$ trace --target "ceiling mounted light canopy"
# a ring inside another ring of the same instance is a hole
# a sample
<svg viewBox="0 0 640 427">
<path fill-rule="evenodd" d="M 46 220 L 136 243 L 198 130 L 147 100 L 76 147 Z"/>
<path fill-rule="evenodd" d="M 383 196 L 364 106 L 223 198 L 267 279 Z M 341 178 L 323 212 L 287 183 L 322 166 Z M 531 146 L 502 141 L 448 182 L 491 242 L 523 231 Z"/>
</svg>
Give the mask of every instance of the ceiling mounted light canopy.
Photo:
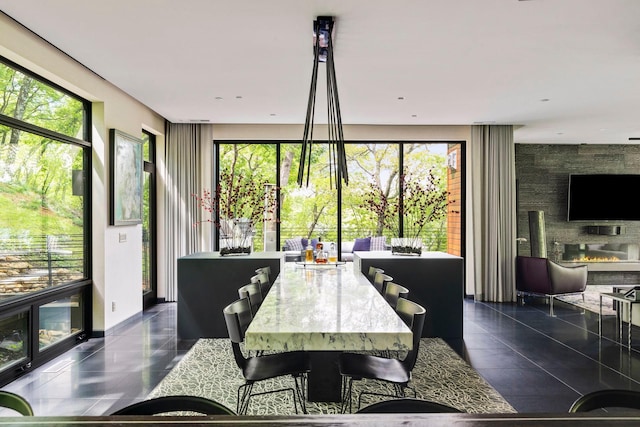
<svg viewBox="0 0 640 427">
<path fill-rule="evenodd" d="M 314 21 L 313 52 L 313 67 L 300 159 L 297 182 L 299 186 L 309 185 L 311 165 L 311 154 L 313 146 L 313 133 L 315 113 L 316 93 L 319 63 L 326 63 L 328 131 L 328 143 L 330 178 L 331 187 L 338 187 L 341 179 L 348 185 L 348 177 L 342 124 L 335 71 L 333 49 L 333 39 L 334 21 L 333 17 L 319 17 Z"/>
</svg>

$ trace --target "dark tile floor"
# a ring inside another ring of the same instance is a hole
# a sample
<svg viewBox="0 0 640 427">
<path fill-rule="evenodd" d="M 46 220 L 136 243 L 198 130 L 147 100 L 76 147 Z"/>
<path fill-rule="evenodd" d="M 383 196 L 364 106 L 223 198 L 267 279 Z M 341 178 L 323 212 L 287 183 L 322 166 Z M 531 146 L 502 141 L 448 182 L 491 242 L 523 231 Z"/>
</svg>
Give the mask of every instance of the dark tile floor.
<svg viewBox="0 0 640 427">
<path fill-rule="evenodd" d="M 511 304 L 476 303 L 466 299 L 464 306 L 464 343 L 451 343 L 473 367 L 520 412 L 566 412 L 573 401 L 583 393 L 603 388 L 640 389 L 640 346 L 631 352 L 608 338 L 598 339 L 598 316 L 558 302 L 555 317 L 549 317 L 547 305 L 533 303 L 522 307 Z M 97 415 L 108 414 L 128 404 L 144 399 L 189 349 L 193 342 L 184 342 L 176 338 L 176 304 L 168 303 L 152 307 L 134 320 L 117 328 L 105 338 L 89 340 L 4 387 L 27 398 L 33 406 L 36 415 Z M 614 338 L 614 322 L 606 322 L 603 336 Z"/>
</svg>

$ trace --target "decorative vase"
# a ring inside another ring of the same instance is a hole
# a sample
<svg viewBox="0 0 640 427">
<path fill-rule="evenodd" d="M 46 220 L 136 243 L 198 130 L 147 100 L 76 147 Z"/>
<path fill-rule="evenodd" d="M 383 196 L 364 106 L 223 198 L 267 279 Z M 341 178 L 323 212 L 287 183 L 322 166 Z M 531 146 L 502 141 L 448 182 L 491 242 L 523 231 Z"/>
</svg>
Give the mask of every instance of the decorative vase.
<svg viewBox="0 0 640 427">
<path fill-rule="evenodd" d="M 220 256 L 239 255 L 248 255 L 252 252 L 254 231 L 252 226 L 249 220 L 245 218 L 236 218 L 234 219 L 221 221 L 221 223 L 225 225 L 225 227 L 221 229 L 222 236 L 220 240 Z"/>
<path fill-rule="evenodd" d="M 251 247 L 226 247 L 228 248 L 223 248 L 219 251 L 221 256 L 242 255 L 249 255 L 251 252 Z"/>
<path fill-rule="evenodd" d="M 407 255 L 420 256 L 422 252 L 422 248 L 423 244 L 421 239 L 417 238 L 391 238 L 391 253 L 394 255 Z"/>
</svg>

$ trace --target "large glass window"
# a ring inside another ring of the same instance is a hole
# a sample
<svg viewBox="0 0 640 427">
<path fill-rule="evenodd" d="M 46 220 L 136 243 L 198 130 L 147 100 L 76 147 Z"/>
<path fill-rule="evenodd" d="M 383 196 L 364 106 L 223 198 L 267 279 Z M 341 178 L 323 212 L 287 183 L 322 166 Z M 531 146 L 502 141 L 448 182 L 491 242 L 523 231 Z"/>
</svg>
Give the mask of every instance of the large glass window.
<svg viewBox="0 0 640 427">
<path fill-rule="evenodd" d="M 38 365 L 59 353 L 60 349 L 69 348 L 86 337 L 85 331 L 90 321 L 90 305 L 86 300 L 90 286 L 89 203 L 91 146 L 89 140 L 89 103 L 0 57 L 0 196 L 0 315 L 0 383 L 4 384 L 25 371 L 15 366 L 26 369 L 34 363 Z"/>
<path fill-rule="evenodd" d="M 447 251 L 449 238 L 460 239 L 460 229 L 456 228 L 455 234 L 448 234 L 451 208 L 442 210 L 440 215 L 430 215 L 431 210 L 442 203 L 453 205 L 448 180 L 451 170 L 447 165 L 447 157 L 452 148 L 451 144 L 430 142 L 354 142 L 345 144 L 349 175 L 349 184 L 336 189 L 336 183 L 332 181 L 330 155 L 327 144 L 319 143 L 313 145 L 310 169 L 302 186 L 297 183 L 300 143 L 284 142 L 277 144 L 244 143 L 219 143 L 219 181 L 222 188 L 243 185 L 246 177 L 257 183 L 272 182 L 278 169 L 280 195 L 277 220 L 271 226 L 278 224 L 280 235 L 278 249 L 288 248 L 287 241 L 298 240 L 310 242 L 318 238 L 325 242 L 337 242 L 344 251 L 351 247 L 356 239 L 380 236 L 374 249 L 380 249 L 380 241 L 389 249 L 393 238 L 410 236 L 422 243 L 424 250 Z M 279 162 L 275 162 L 275 152 L 279 152 Z M 461 200 L 455 200 L 457 210 Z M 253 249 L 261 250 L 259 245 Z"/>
<path fill-rule="evenodd" d="M 144 172 L 143 179 L 143 204 L 142 227 L 142 287 L 144 307 L 146 308 L 156 303 L 156 291 L 155 271 L 156 247 L 155 240 L 156 236 L 155 217 L 156 212 L 155 183 L 155 136 L 148 132 L 142 131 Z"/>
<path fill-rule="evenodd" d="M 51 83 L 42 81 L 31 75 L 24 73 L 16 67 L 0 62 L 0 89 L 4 95 L 0 99 L 0 114 L 46 129 L 74 138 L 84 139 L 87 132 L 85 116 L 85 103 L 54 87 Z M 20 133 L 17 129 L 8 135 L 9 140 L 3 138 L 2 143 L 17 144 Z"/>
<path fill-rule="evenodd" d="M 85 250 L 85 202 L 88 155 L 85 151 L 88 144 L 81 139 L 87 135 L 84 103 L 64 93 L 51 85 L 38 80 L 7 64 L 0 62 L 0 87 L 4 94 L 0 101 L 0 199 L 0 296 L 4 299 L 27 294 L 87 277 Z M 21 122 L 3 120 L 3 114 Z"/>
<path fill-rule="evenodd" d="M 28 338 L 29 330 L 29 313 L 25 310 L 17 313 L 13 313 L 0 318 L 0 371 L 22 364 L 26 361 L 29 353 L 29 342 Z"/>
<path fill-rule="evenodd" d="M 277 191 L 276 186 L 277 182 L 276 145 L 268 143 L 223 143 L 218 145 L 218 185 L 212 192 L 218 215 L 210 220 L 215 221 L 219 248 L 249 247 L 251 251 L 276 250 L 277 206 L 276 199 Z"/>
<path fill-rule="evenodd" d="M 12 143 L 0 143 L 0 249 L 0 294 L 4 298 L 23 295 L 75 280 L 86 278 L 85 264 L 83 178 L 85 173 L 82 148 L 40 136 L 23 130 L 19 131 L 0 124 L 0 142 L 11 138 L 11 134 L 18 134 L 18 139 Z"/>
<path fill-rule="evenodd" d="M 386 236 L 389 243 L 391 237 L 397 237 L 396 233 L 384 228 L 382 219 L 374 209 L 365 202 L 373 194 L 381 194 L 390 201 L 394 201 L 398 198 L 399 164 L 399 143 L 355 143 L 346 145 L 349 176 L 349 186 L 342 186 L 342 240 L 349 241 L 370 236 Z"/>
<path fill-rule="evenodd" d="M 81 293 L 77 294 L 44 304 L 39 307 L 39 349 L 44 349 L 81 331 L 83 327 L 83 311 Z"/>
<path fill-rule="evenodd" d="M 326 144 L 317 144 L 313 146 L 312 155 L 312 162 L 307 181 L 307 175 L 305 171 L 305 181 L 301 187 L 297 182 L 300 148 L 300 144 L 285 143 L 281 145 L 281 155 L 283 159 L 283 167 L 281 175 L 287 178 L 281 182 L 281 214 L 280 218 L 281 230 L 281 240 L 297 237 L 313 240 L 320 239 L 324 242 L 338 242 L 338 222 L 337 215 L 338 211 L 337 192 L 329 166 L 329 151 Z"/>
</svg>

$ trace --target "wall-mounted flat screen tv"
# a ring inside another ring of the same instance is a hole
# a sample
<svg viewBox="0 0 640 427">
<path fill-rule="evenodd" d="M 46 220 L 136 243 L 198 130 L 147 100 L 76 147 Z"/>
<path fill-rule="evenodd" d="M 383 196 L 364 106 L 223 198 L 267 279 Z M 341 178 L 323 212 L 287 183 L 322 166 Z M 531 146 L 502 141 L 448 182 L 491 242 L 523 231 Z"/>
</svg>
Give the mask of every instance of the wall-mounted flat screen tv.
<svg viewBox="0 0 640 427">
<path fill-rule="evenodd" d="M 640 174 L 570 174 L 569 178 L 568 201 L 568 221 L 640 221 L 640 210 L 636 196 L 640 188 Z"/>
</svg>

